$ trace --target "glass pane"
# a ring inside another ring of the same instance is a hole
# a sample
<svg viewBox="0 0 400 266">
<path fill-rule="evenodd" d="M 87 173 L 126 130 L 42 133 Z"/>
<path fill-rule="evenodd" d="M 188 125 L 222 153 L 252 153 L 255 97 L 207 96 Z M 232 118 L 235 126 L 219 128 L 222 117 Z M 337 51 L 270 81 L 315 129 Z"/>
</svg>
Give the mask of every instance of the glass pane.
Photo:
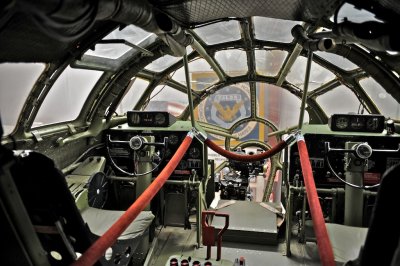
<svg viewBox="0 0 400 266">
<path fill-rule="evenodd" d="M 295 21 L 290 21 L 278 19 L 262 17 L 254 17 L 253 19 L 254 23 L 256 39 L 280 42 L 286 42 L 286 43 L 290 42 L 294 39 L 291 34 L 291 29 L 296 25 L 302 23 Z"/>
<path fill-rule="evenodd" d="M 350 89 L 343 85 L 342 85 L 318 97 L 317 101 L 326 114 L 330 116 L 333 114 L 358 113 L 360 103 L 358 99 L 355 95 Z"/>
<path fill-rule="evenodd" d="M 284 129 L 298 124 L 301 104 L 301 100 L 286 90 L 280 87 L 271 84 L 263 83 L 257 83 L 257 99 L 259 99 L 257 111 L 257 115 L 268 120 L 272 122 L 280 129 Z M 307 112 L 305 112 L 304 119 L 305 123 L 309 121 L 309 117 Z"/>
<path fill-rule="evenodd" d="M 222 50 L 224 51 L 219 51 L 215 53 L 215 58 L 226 73 L 230 76 L 238 76 L 246 74 L 248 72 L 247 59 L 246 53 L 245 51 L 237 50 Z"/>
<path fill-rule="evenodd" d="M 11 133 L 15 127 L 19 115 L 24 103 L 37 79 L 46 66 L 44 64 L 10 63 L 0 64 L 0 114 L 3 126 L 4 135 Z"/>
<path fill-rule="evenodd" d="M 38 112 L 38 113 L 34 121 L 33 127 L 60 122 L 75 120 L 79 114 L 85 101 L 91 90 L 103 72 L 90 70 L 79 69 L 75 69 L 68 67 L 61 75 L 50 90 Z"/>
<path fill-rule="evenodd" d="M 318 52 L 313 53 L 321 57 L 327 61 L 338 67 L 339 67 L 347 71 L 352 70 L 357 68 L 359 67 L 347 59 L 342 56 L 331 53 L 323 52 L 316 51 Z"/>
<path fill-rule="evenodd" d="M 147 38 L 155 34 L 145 31 L 140 28 L 133 25 L 129 25 L 122 30 L 117 29 L 112 32 L 105 37 L 104 36 L 104 40 L 115 39 L 123 39 L 133 44 L 139 44 Z M 89 50 L 84 54 L 113 59 L 117 59 L 132 48 L 124 44 L 96 44 L 95 50 Z"/>
<path fill-rule="evenodd" d="M 400 105 L 390 94 L 385 91 L 383 87 L 372 78 L 368 78 L 360 81 L 360 84 L 375 103 L 383 115 L 395 119 L 400 119 Z"/>
<path fill-rule="evenodd" d="M 256 69 L 257 73 L 262 75 L 269 76 L 276 76 L 279 72 L 279 71 L 282 66 L 285 59 L 288 54 L 286 51 L 274 50 L 255 50 L 256 64 Z"/>
<path fill-rule="evenodd" d="M 198 119 L 208 123 L 218 125 L 225 128 L 230 128 L 233 124 L 239 120 L 250 116 L 251 112 L 250 91 L 248 83 L 239 83 L 237 84 L 228 86 L 223 88 L 212 94 L 200 103 L 197 109 Z"/>
<path fill-rule="evenodd" d="M 237 21 L 231 20 L 231 21 L 215 23 L 204 27 L 198 28 L 194 30 L 199 37 L 201 37 L 205 43 L 210 45 L 213 44 L 232 41 L 237 40 L 241 38 L 239 24 Z"/>
<path fill-rule="evenodd" d="M 198 59 L 189 63 L 189 70 L 191 78 L 192 85 L 192 89 L 199 91 L 203 90 L 207 88 L 218 81 L 219 79 L 218 77 L 206 60 L 202 59 Z M 184 66 L 175 72 L 171 74 L 174 80 L 186 85 L 185 74 Z"/>
<path fill-rule="evenodd" d="M 335 78 L 335 74 L 322 67 L 318 64 L 313 62 L 311 65 L 311 69 L 308 90 L 310 91 Z M 287 81 L 293 84 L 302 89 L 303 89 L 304 85 L 305 74 L 306 72 L 307 58 L 301 56 L 297 58 L 289 73 L 287 77 Z"/>
<path fill-rule="evenodd" d="M 132 80 L 132 84 L 130 84 L 130 88 L 128 92 L 127 92 L 117 108 L 116 111 L 119 114 L 123 114 L 130 110 L 134 110 L 133 109 L 136 105 L 138 101 L 146 89 L 149 83 L 150 82 L 137 78 Z"/>
<path fill-rule="evenodd" d="M 177 62 L 184 59 L 181 58 L 183 57 L 176 57 L 168 55 L 164 55 L 164 56 L 154 61 L 145 67 L 145 69 L 156 72 L 160 72 L 166 69 L 171 66 Z M 187 54 L 190 54 L 193 50 L 189 45 L 186 49 Z"/>
<path fill-rule="evenodd" d="M 265 133 L 265 129 L 266 127 L 262 124 L 255 122 L 247 122 L 238 126 L 234 131 L 234 135 L 238 136 L 240 142 L 253 139 L 254 140 L 267 141 L 267 136 Z M 239 141 L 231 140 L 231 147 L 235 146 L 238 142 Z"/>
<path fill-rule="evenodd" d="M 182 60 L 181 58 L 168 55 L 164 55 L 164 56 L 154 61 L 145 67 L 145 69 L 156 72 L 160 72 L 164 70 L 180 60 Z"/>
<path fill-rule="evenodd" d="M 188 101 L 187 94 L 183 93 L 165 85 L 160 85 L 155 88 L 150 97 L 150 101 L 144 110 L 149 111 L 166 111 L 175 116 L 179 116 L 186 107 L 188 105 Z"/>
</svg>

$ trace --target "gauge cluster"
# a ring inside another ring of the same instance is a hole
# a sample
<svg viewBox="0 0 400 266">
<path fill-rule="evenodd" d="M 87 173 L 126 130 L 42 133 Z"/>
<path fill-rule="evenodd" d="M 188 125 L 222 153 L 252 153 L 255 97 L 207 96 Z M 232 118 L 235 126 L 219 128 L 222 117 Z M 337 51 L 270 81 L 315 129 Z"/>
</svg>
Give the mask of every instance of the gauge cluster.
<svg viewBox="0 0 400 266">
<path fill-rule="evenodd" d="M 128 111 L 127 116 L 127 122 L 129 126 L 136 127 L 168 127 L 170 126 L 176 122 L 176 118 L 172 115 L 167 112 L 155 111 Z"/>
<path fill-rule="evenodd" d="M 337 131 L 360 132 L 364 132 L 379 133 L 384 130 L 384 124 L 385 120 L 384 116 L 380 115 L 371 115 L 349 114 L 333 114 L 329 120 L 328 124 L 332 131 Z"/>
</svg>

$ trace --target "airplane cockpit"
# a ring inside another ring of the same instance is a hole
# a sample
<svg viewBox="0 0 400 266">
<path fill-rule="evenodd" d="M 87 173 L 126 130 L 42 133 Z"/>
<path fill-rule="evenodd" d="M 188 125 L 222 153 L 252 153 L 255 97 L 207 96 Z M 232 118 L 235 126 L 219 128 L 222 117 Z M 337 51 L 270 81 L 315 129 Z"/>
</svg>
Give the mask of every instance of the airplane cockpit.
<svg viewBox="0 0 400 266">
<path fill-rule="evenodd" d="M 362 265 L 400 265 L 400 231 L 396 217 L 400 169 L 400 44 L 396 29 L 400 13 L 400 4 L 394 0 L 271 0 L 267 1 L 219 0 L 66 0 L 50 1 L 4 0 L 0 9 L 0 265 L 135 265 L 157 266 Z"/>
</svg>

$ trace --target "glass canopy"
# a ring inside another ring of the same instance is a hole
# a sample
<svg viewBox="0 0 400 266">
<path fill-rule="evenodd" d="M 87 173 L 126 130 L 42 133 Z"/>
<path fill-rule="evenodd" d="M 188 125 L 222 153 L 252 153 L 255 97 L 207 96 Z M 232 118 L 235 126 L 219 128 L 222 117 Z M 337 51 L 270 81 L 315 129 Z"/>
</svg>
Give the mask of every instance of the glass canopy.
<svg viewBox="0 0 400 266">
<path fill-rule="evenodd" d="M 301 99 L 303 93 L 307 59 L 304 52 L 294 55 L 294 42 L 290 30 L 299 22 L 259 17 L 254 17 L 243 21 L 233 20 L 220 22 L 197 28 L 190 32 L 203 47 L 203 52 L 194 45 L 186 49 L 189 57 L 189 73 L 196 119 L 224 129 L 231 134 L 241 130 L 250 136 L 260 136 L 272 130 L 284 129 L 297 125 Z M 104 76 L 113 77 L 121 74 L 125 70 L 121 66 L 130 60 L 127 55 L 136 59 L 135 64 L 140 64 L 150 55 L 142 51 L 155 43 L 157 37 L 135 26 L 128 26 L 122 30 L 116 29 L 103 38 L 102 43 L 96 45 L 95 50 L 88 50 L 85 54 L 83 65 L 76 64 L 72 68 L 68 67 L 54 84 L 40 108 L 34 120 L 33 128 L 49 124 L 73 120 L 78 116 L 84 104 L 92 104 L 88 97 L 92 89 L 101 92 L 99 79 Z M 395 119 L 400 119 L 400 108 L 398 103 L 382 86 L 379 81 L 367 75 L 360 66 L 340 55 L 327 52 L 316 52 L 311 67 L 310 80 L 308 86 L 308 106 L 304 122 L 323 123 L 327 121 L 311 121 L 308 112 L 319 113 L 319 117 L 328 117 L 335 113 L 345 113 L 378 112 Z M 131 81 L 115 94 L 122 95 L 115 98 L 115 115 L 122 115 L 131 109 L 168 111 L 182 119 L 189 119 L 187 91 L 184 66 L 180 57 L 175 57 L 164 53 L 155 60 L 143 65 L 140 71 L 126 77 Z M 23 104 L 40 73 L 43 71 L 43 65 L 25 64 L 11 65 L 1 65 L 2 88 L 17 87 L 18 96 L 13 109 L 5 108 L 3 102 L 1 111 L 3 120 L 6 125 L 6 133 L 10 133 L 14 127 Z M 29 79 L 11 78 L 10 72 L 17 70 Z M 268 124 L 270 128 L 261 128 L 260 123 L 244 125 L 248 119 Z M 107 67 L 98 66 L 100 56 Z M 245 21 L 249 26 L 248 33 L 242 25 Z M 109 43 L 109 40 L 124 40 L 123 42 Z M 257 46 L 249 49 L 248 45 L 257 42 Z M 19 80 L 25 80 L 27 84 L 22 84 Z M 14 93 L 12 89 L 7 92 Z"/>
</svg>

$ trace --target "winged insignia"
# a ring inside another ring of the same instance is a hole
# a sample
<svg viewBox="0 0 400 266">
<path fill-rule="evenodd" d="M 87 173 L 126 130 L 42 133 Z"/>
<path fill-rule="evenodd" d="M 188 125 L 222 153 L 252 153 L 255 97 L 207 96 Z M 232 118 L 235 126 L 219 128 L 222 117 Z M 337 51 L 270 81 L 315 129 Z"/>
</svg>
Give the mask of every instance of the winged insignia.
<svg viewBox="0 0 400 266">
<path fill-rule="evenodd" d="M 222 119 L 227 122 L 232 122 L 234 119 L 236 114 L 240 108 L 244 103 L 245 102 L 241 101 L 236 103 L 235 103 L 233 107 L 232 108 L 228 105 L 229 106 L 224 107 L 218 102 L 213 102 L 213 105 L 217 108 L 218 112 L 218 116 Z"/>
</svg>

